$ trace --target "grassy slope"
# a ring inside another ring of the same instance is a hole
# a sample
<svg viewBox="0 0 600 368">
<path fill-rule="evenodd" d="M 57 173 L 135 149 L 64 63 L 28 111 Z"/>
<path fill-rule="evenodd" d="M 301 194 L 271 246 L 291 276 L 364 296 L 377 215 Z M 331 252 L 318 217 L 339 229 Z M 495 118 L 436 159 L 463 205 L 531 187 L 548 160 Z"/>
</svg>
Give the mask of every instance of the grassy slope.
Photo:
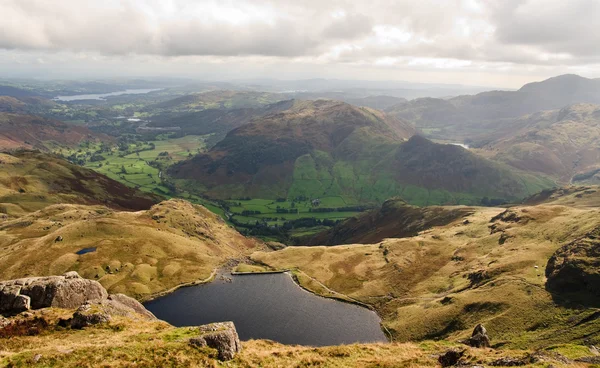
<svg viewBox="0 0 600 368">
<path fill-rule="evenodd" d="M 504 210 L 482 207 L 469 217 L 470 224 L 456 223 L 428 230 L 415 237 L 403 239 L 388 239 L 374 245 L 346 245 L 331 247 L 289 247 L 281 251 L 253 254 L 254 259 L 276 268 L 296 268 L 301 283 L 318 293 L 329 294 L 329 289 L 374 307 L 383 319 L 383 323 L 393 334 L 396 341 L 405 341 L 432 338 L 458 338 L 466 336 L 475 323 L 484 323 L 488 328 L 495 344 L 517 347 L 539 347 L 568 342 L 600 341 L 598 320 L 584 321 L 594 310 L 568 307 L 565 300 L 555 299 L 545 289 L 544 269 L 547 261 L 557 248 L 572 239 L 582 235 L 600 224 L 600 214 L 597 208 L 578 208 L 548 205 L 510 209 L 523 219 L 517 222 L 494 220 L 496 232 L 490 233 L 490 219 Z M 478 273 L 485 275 L 478 281 L 474 276 Z M 501 245 L 500 237 L 505 237 L 505 242 Z"/>
<path fill-rule="evenodd" d="M 50 204 L 61 203 L 105 204 L 111 207 L 125 209 L 146 209 L 158 201 L 157 197 L 139 192 L 88 169 L 77 166 L 50 154 L 44 154 L 37 152 L 21 151 L 10 154 L 0 153 L 0 204 L 1 212 L 11 215 L 18 215 L 40 209 Z"/>
<path fill-rule="evenodd" d="M 181 284 L 209 278 L 213 270 L 230 258 L 244 256 L 259 247 L 259 243 L 251 239 L 246 239 L 205 208 L 180 200 L 170 200 L 154 206 L 149 211 L 131 212 L 113 211 L 101 206 L 65 205 L 54 205 L 14 220 L 0 221 L 0 279 L 8 279 L 30 276 L 61 274 L 70 270 L 76 270 L 84 277 L 98 280 L 112 293 L 123 293 L 140 298 L 164 291 Z M 76 251 L 96 246 L 96 252 L 78 255 Z M 54 241 L 60 235 L 63 241 Z"/>
<path fill-rule="evenodd" d="M 559 110 L 543 112 L 526 116 L 519 119 L 511 124 L 516 127 L 499 138 L 482 147 L 482 152 L 496 160 L 530 172 L 540 172 L 553 177 L 564 183 L 589 180 L 598 182 L 599 178 L 593 175 L 600 167 L 597 163 L 600 159 L 600 105 L 576 104 Z"/>
<path fill-rule="evenodd" d="M 381 241 L 386 238 L 399 238 L 417 235 L 421 231 L 431 227 L 445 225 L 469 215 L 475 210 L 468 207 L 418 207 L 409 205 L 401 199 L 394 198 L 384 202 L 381 207 L 353 217 L 325 231 L 300 239 L 298 243 L 304 245 L 334 245 L 359 243 L 364 244 L 371 244 Z"/>
<path fill-rule="evenodd" d="M 35 316 L 44 318 L 51 325 L 36 336 L 20 336 L 0 339 L 0 367 L 32 367 L 34 357 L 39 354 L 37 365 L 45 367 L 92 367 L 96 366 L 117 367 L 271 367 L 398 367 L 423 368 L 437 366 L 437 355 L 451 348 L 465 349 L 464 361 L 473 364 L 485 364 L 506 356 L 521 358 L 525 351 L 478 349 L 466 348 L 455 343 L 426 341 L 421 343 L 359 344 L 315 348 L 280 344 L 263 340 L 242 341 L 242 351 L 230 362 L 218 362 L 216 350 L 208 348 L 192 348 L 186 341 L 197 334 L 192 328 L 175 328 L 162 321 L 150 322 L 115 316 L 108 325 L 77 330 L 54 327 L 59 318 L 69 318 L 73 311 L 54 309 L 35 312 Z M 546 353 L 544 362 L 529 366 L 543 367 L 550 363 L 555 367 L 586 367 L 586 364 L 566 364 Z M 583 351 L 570 349 L 570 358 L 585 356 Z"/>
<path fill-rule="evenodd" d="M 84 127 L 71 126 L 59 121 L 30 115 L 6 113 L 0 112 L 0 149 L 33 148 L 44 150 L 48 150 L 48 147 L 55 145 L 64 146 L 75 146 L 86 140 L 92 140 L 109 142 L 113 139 L 103 134 L 95 133 Z"/>
</svg>

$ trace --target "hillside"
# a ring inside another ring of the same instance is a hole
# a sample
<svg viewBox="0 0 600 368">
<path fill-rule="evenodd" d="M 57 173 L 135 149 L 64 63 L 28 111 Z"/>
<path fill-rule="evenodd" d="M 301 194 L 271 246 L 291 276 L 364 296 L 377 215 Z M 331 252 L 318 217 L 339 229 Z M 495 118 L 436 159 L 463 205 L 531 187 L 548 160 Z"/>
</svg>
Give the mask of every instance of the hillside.
<svg viewBox="0 0 600 368">
<path fill-rule="evenodd" d="M 376 111 L 352 106 L 341 102 L 324 100 L 313 101 L 295 101 L 292 107 L 282 112 L 264 116 L 231 132 L 206 154 L 197 155 L 192 159 L 175 166 L 168 172 L 175 178 L 200 180 L 206 188 L 208 194 L 217 198 L 243 196 L 271 198 L 304 195 L 322 195 L 324 191 L 341 193 L 340 183 L 336 177 L 350 169 L 349 175 L 355 175 L 352 162 L 346 166 L 335 162 L 340 159 L 371 160 L 383 154 L 389 149 L 389 145 L 407 138 L 415 132 L 412 128 L 400 121 L 391 119 Z M 310 186 L 316 186 L 312 191 Z"/>
<path fill-rule="evenodd" d="M 289 247 L 276 252 L 257 252 L 251 258 L 278 269 L 292 269 L 302 286 L 320 294 L 366 304 L 374 308 L 383 319 L 383 324 L 397 342 L 418 341 L 425 339 L 447 339 L 455 341 L 470 336 L 471 325 L 483 322 L 493 339 L 492 346 L 499 349 L 556 347 L 562 344 L 595 344 L 600 342 L 598 309 L 598 289 L 596 283 L 600 266 L 597 261 L 597 235 L 600 224 L 599 207 L 575 207 L 547 204 L 502 208 L 472 208 L 465 221 L 454 221 L 427 229 L 412 237 L 384 239 L 370 244 L 355 244 L 319 247 Z M 366 238 L 371 237 L 371 229 L 362 226 Z M 577 288 L 568 280 L 579 280 Z"/>
<path fill-rule="evenodd" d="M 549 182 L 513 172 L 505 167 L 479 157 L 457 146 L 436 144 L 416 136 L 404 141 L 415 134 L 414 129 L 404 121 L 391 118 L 375 110 L 355 107 L 341 102 L 320 100 L 316 101 L 296 101 L 293 107 L 283 112 L 264 116 L 231 132 L 208 152 L 172 166 L 168 172 L 170 176 L 180 180 L 180 184 L 214 198 L 316 198 L 341 195 L 347 204 L 382 202 L 389 197 L 400 195 L 409 202 L 423 205 L 446 203 L 478 203 L 484 197 L 509 200 L 525 197 L 551 185 Z"/>
<path fill-rule="evenodd" d="M 447 100 L 432 98 L 422 98 L 395 105 L 387 109 L 387 113 L 409 121 L 426 134 L 432 138 L 479 143 L 486 140 L 487 136 L 505 128 L 504 125 L 509 121 L 524 115 L 544 110 L 559 109 L 575 103 L 600 103 L 600 80 L 584 78 L 576 75 L 563 75 L 540 82 L 527 84 L 517 91 L 493 91 L 480 93 L 475 95 L 459 96 Z"/>
<path fill-rule="evenodd" d="M 145 211 L 134 212 L 113 210 L 103 206 L 56 204 L 12 220 L 0 221 L 0 279 L 59 274 L 72 270 L 76 271 L 84 277 L 97 280 L 112 293 L 123 293 L 140 298 L 165 291 L 178 285 L 206 279 L 210 277 L 214 269 L 229 259 L 243 256 L 256 249 L 260 245 L 257 241 L 245 238 L 230 227 L 219 217 L 203 207 L 181 200 L 170 200 L 158 204 Z M 84 254 L 76 254 L 82 250 L 90 251 Z"/>
<path fill-rule="evenodd" d="M 299 239 L 298 244 L 303 245 L 330 245 L 353 244 L 371 244 L 379 242 L 387 238 L 400 238 L 413 236 L 434 226 L 442 226 L 461 219 L 471 214 L 473 209 L 466 207 L 421 207 L 411 206 L 398 197 L 384 201 L 381 207 L 348 219 L 330 229 L 314 235 Z"/>
<path fill-rule="evenodd" d="M 147 209 L 158 201 L 158 197 L 135 190 L 94 171 L 70 163 L 58 157 L 51 154 L 32 151 L 16 151 L 12 153 L 0 153 L 0 204 L 1 212 L 10 216 L 38 210 L 52 204 L 74 203 L 85 204 L 102 204 L 114 208 L 136 210 Z"/>
<path fill-rule="evenodd" d="M 93 132 L 86 127 L 69 125 L 59 121 L 30 115 L 6 113 L 0 112 L 0 149 L 7 150 L 18 148 L 33 148 L 43 150 L 48 150 L 52 147 L 59 146 L 65 146 L 74 147 L 85 141 L 112 141 L 112 138 L 105 135 Z M 19 107 L 18 103 L 5 97 L 2 101 L 9 101 Z"/>
<path fill-rule="evenodd" d="M 279 112 L 288 109 L 293 105 L 293 101 L 282 101 L 265 106 L 255 107 L 219 108 L 211 108 L 196 112 L 188 112 L 174 116 L 160 117 L 155 121 L 149 123 L 149 126 L 154 127 L 170 128 L 175 127 L 179 129 L 175 132 L 178 136 L 193 135 L 211 135 L 208 142 L 210 146 L 214 145 L 225 137 L 227 133 L 241 126 L 246 124 L 255 118 L 269 114 Z M 181 99 L 189 97 L 185 96 Z"/>
<path fill-rule="evenodd" d="M 511 131 L 481 147 L 484 154 L 495 160 L 529 172 L 539 172 L 555 178 L 562 183 L 596 183 L 600 182 L 600 111 L 600 105 L 586 104 L 576 104 L 557 110 L 547 111 L 526 116 L 511 123 L 512 127 L 519 127 Z"/>
</svg>

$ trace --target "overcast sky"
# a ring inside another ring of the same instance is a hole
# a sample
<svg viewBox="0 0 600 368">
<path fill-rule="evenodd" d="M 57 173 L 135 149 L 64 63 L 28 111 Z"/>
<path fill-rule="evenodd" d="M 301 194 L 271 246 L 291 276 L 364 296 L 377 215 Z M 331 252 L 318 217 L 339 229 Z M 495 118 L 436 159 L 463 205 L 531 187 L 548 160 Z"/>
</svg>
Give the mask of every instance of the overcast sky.
<svg viewBox="0 0 600 368">
<path fill-rule="evenodd" d="M 282 79 L 331 78 L 380 80 L 384 79 L 507 87 L 518 87 L 527 82 L 566 73 L 575 73 L 589 77 L 600 77 L 600 0 L 259 0 L 0 0 L 0 77 L 23 76 L 50 77 L 171 75 L 218 79 L 265 77 Z"/>
</svg>

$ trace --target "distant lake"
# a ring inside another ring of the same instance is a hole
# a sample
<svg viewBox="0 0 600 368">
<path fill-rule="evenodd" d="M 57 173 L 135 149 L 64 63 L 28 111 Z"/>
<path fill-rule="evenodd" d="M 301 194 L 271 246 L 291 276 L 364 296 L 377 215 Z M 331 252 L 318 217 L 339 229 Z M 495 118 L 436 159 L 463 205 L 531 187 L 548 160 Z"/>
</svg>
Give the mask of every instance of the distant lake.
<svg viewBox="0 0 600 368">
<path fill-rule="evenodd" d="M 466 144 L 462 143 L 450 143 L 448 144 L 455 145 L 459 146 L 468 150 L 469 149 L 471 148 Z"/>
<path fill-rule="evenodd" d="M 255 339 L 270 339 L 281 343 L 320 346 L 346 344 L 358 342 L 383 342 L 388 341 L 380 327 L 380 320 L 376 313 L 359 306 L 317 296 L 304 290 L 294 282 L 288 273 L 275 274 L 231 276 L 231 282 L 218 279 L 208 284 L 182 288 L 168 295 L 143 304 L 159 318 L 177 326 L 193 326 L 222 321 L 233 321 L 242 340 Z"/>
<path fill-rule="evenodd" d="M 115 96 L 130 94 L 143 94 L 151 92 L 161 90 L 159 89 L 127 89 L 127 90 L 115 92 L 100 94 L 87 94 L 64 96 L 58 96 L 53 98 L 53 100 L 62 101 L 92 100 L 104 100 L 108 97 Z"/>
</svg>

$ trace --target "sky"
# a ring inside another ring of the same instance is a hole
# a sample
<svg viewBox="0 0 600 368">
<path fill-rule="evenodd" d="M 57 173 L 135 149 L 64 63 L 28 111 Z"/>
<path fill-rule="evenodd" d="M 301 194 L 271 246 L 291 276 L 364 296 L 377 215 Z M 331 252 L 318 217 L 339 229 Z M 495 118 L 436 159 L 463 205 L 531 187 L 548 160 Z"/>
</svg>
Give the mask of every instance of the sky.
<svg viewBox="0 0 600 368">
<path fill-rule="evenodd" d="M 326 78 L 372 80 L 397 80 L 517 88 L 525 83 L 567 73 L 573 73 L 592 78 L 600 78 L 600 0 L 244 0 L 0 0 L 0 77 L 89 78 L 124 76 L 168 76 L 220 80 L 251 78 L 301 79 Z"/>
</svg>

